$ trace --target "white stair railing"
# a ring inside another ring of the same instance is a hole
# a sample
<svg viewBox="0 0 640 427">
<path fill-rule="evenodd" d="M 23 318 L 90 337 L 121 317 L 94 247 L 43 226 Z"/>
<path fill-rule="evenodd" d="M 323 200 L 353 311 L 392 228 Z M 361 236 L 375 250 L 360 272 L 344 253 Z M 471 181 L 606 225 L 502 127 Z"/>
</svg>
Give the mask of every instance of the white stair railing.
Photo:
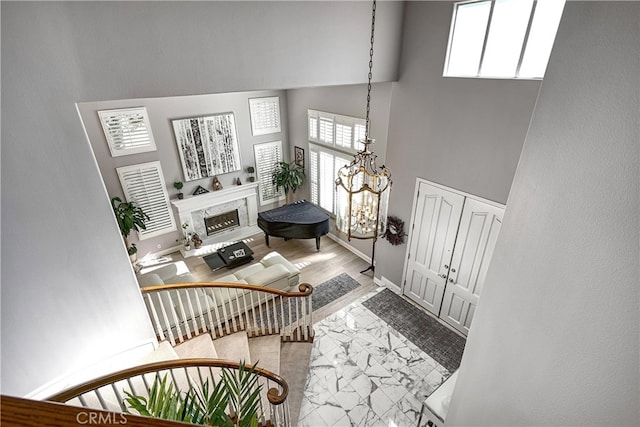
<svg viewBox="0 0 640 427">
<path fill-rule="evenodd" d="M 191 388 L 198 390 L 200 385 L 208 381 L 210 391 L 221 380 L 220 369 L 240 370 L 240 363 L 214 359 L 181 359 L 147 364 L 106 375 L 56 394 L 45 400 L 87 408 L 104 410 L 112 412 L 124 412 L 131 411 L 125 399 L 127 392 L 133 395 L 148 398 L 154 381 L 164 378 L 173 385 L 173 389 L 184 395 Z M 258 376 L 262 385 L 260 402 L 257 415 L 261 426 L 290 426 L 289 404 L 287 400 L 288 394 L 288 385 L 285 380 L 270 371 L 257 367 L 253 367 L 252 375 Z"/>
<path fill-rule="evenodd" d="M 286 292 L 261 286 L 214 282 L 201 282 L 199 283 L 185 283 L 146 287 L 141 289 L 146 306 L 157 336 L 160 341 L 167 339 L 174 346 L 202 333 L 211 333 L 214 338 L 245 330 L 249 337 L 280 334 L 282 341 L 313 342 L 312 299 L 313 286 L 305 283 L 298 286 L 298 292 Z"/>
</svg>

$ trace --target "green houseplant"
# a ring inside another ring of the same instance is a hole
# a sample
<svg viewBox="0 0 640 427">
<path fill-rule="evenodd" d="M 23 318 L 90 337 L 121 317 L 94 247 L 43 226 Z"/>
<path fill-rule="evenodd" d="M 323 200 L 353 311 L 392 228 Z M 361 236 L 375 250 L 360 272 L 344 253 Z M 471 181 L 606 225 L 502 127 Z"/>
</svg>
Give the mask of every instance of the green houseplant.
<svg viewBox="0 0 640 427">
<path fill-rule="evenodd" d="M 157 375 L 149 391 L 148 397 L 138 396 L 124 390 L 128 414 L 133 410 L 143 416 L 186 422 L 194 424 L 227 427 L 255 427 L 259 426 L 258 413 L 260 406 L 260 393 L 263 387 L 258 382 L 258 376 L 254 374 L 256 365 L 246 366 L 244 362 L 240 362 L 238 371 L 222 367 L 221 378 L 216 383 L 211 385 L 208 379 L 196 385 L 192 385 L 184 394 L 174 388 L 173 384 L 167 381 L 167 374 L 161 378 Z"/>
<path fill-rule="evenodd" d="M 178 189 L 177 198 L 179 199 L 183 199 L 184 196 L 182 192 L 181 191 L 184 185 L 181 181 L 176 181 L 173 183 L 174 189 L 175 187 L 177 191 Z"/>
<path fill-rule="evenodd" d="M 297 189 L 303 185 L 305 176 L 303 167 L 302 167 L 294 162 L 289 163 L 285 162 L 278 162 L 277 166 L 273 173 L 272 182 L 275 186 L 278 192 L 280 188 L 284 189 L 287 204 L 292 203 L 293 194 Z"/>
<path fill-rule="evenodd" d="M 250 176 L 249 175 L 248 180 L 249 182 L 253 182 L 255 181 L 255 177 L 253 175 L 255 172 L 255 168 L 252 166 L 248 166 L 247 169 L 246 169 Z"/>
<path fill-rule="evenodd" d="M 137 253 L 137 249 L 134 244 L 130 245 L 129 246 L 128 237 L 132 230 L 138 231 L 146 230 L 145 222 L 149 220 L 149 216 L 139 207 L 133 202 L 124 202 L 118 197 L 113 197 L 111 200 L 111 204 L 126 247 L 129 255 L 133 255 Z"/>
</svg>

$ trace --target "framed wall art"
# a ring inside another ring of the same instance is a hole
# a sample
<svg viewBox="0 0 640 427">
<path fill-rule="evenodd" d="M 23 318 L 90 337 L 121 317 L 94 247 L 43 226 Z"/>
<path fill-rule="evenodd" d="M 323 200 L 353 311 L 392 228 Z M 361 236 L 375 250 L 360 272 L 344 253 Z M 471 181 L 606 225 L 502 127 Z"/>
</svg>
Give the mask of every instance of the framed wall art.
<svg viewBox="0 0 640 427">
<path fill-rule="evenodd" d="M 172 120 L 176 142 L 182 165 L 185 181 L 191 181 L 222 174 L 238 171 L 242 169 L 239 152 L 234 113 L 223 113 L 209 116 Z"/>
<path fill-rule="evenodd" d="M 296 146 L 294 146 L 295 163 L 300 166 L 304 168 L 304 149 L 300 147 Z"/>
</svg>

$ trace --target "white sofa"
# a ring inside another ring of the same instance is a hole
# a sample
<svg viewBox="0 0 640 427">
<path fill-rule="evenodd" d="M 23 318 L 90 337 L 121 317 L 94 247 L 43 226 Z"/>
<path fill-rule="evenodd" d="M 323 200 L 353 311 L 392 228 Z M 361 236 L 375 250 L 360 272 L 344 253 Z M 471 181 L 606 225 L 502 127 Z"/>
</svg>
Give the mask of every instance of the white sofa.
<svg viewBox="0 0 640 427">
<path fill-rule="evenodd" d="M 231 274 L 216 279 L 215 282 L 221 282 L 256 285 L 286 291 L 297 285 L 299 281 L 300 270 L 275 251 L 268 254 L 256 263 L 240 269 Z M 248 296 L 250 291 L 216 288 L 206 292 L 201 289 L 195 290 L 198 301 L 194 301 L 193 292 L 190 293 L 196 317 L 202 315 L 195 307 L 201 307 L 203 311 L 207 308 L 217 306 L 217 310 L 211 310 L 221 314 L 221 318 L 226 312 L 225 321 L 238 314 L 238 310 L 244 309 L 245 302 L 253 301 L 257 304 L 264 299 L 264 295 L 252 298 Z M 190 283 L 196 281 L 182 260 L 138 275 L 138 281 L 140 288 L 144 287 L 175 283 Z M 176 291 L 161 292 L 159 297 L 163 304 L 155 296 L 154 308 L 159 317 L 160 323 L 164 330 L 169 329 L 162 313 L 164 309 L 171 328 L 176 327 L 176 319 L 180 319 L 181 310 L 176 303 L 179 299 Z M 186 296 L 182 290 L 179 297 L 183 302 L 187 300 Z M 150 310 L 148 301 L 145 297 L 145 302 Z"/>
</svg>

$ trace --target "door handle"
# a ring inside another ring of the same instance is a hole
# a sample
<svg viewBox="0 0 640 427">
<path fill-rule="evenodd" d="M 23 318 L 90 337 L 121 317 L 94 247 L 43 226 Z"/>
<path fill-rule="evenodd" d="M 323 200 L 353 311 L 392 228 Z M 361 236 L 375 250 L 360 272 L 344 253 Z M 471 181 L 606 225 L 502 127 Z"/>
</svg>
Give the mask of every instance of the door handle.
<svg viewBox="0 0 640 427">
<path fill-rule="evenodd" d="M 454 279 L 452 278 L 450 278 L 448 279 L 450 283 L 453 283 L 454 281 Z"/>
<path fill-rule="evenodd" d="M 447 275 L 445 274 L 438 274 L 438 277 L 440 277 L 444 279 L 446 279 Z"/>
</svg>

